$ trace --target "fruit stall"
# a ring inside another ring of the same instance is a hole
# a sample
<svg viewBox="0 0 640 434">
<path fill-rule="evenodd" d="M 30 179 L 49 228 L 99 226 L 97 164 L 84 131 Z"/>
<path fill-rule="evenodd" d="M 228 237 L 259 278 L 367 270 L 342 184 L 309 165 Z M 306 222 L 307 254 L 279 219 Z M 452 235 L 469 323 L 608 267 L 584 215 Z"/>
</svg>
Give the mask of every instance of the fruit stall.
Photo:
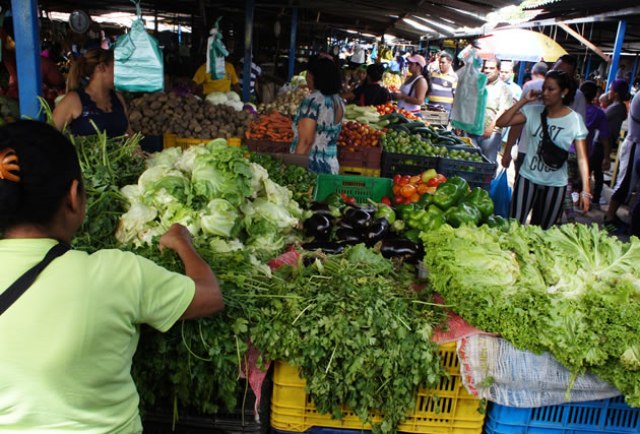
<svg viewBox="0 0 640 434">
<path fill-rule="evenodd" d="M 227 308 L 214 317 L 180 323 L 164 334 L 145 328 L 132 370 L 140 393 L 145 432 L 284 432 L 346 433 L 358 431 L 423 433 L 540 432 L 637 432 L 640 422 L 638 385 L 638 274 L 639 240 L 623 243 L 595 227 L 567 225 L 544 231 L 493 215 L 493 204 L 483 182 L 440 171 L 442 159 L 480 164 L 456 137 L 427 125 L 412 125 L 396 115 L 376 120 L 371 110 L 356 117 L 369 117 L 367 124 L 347 119 L 341 145 L 348 152 L 378 148 L 382 163 L 387 151 L 418 163 L 417 156 L 436 159 L 416 173 L 394 173 L 391 178 L 348 174 L 315 176 L 299 166 L 287 165 L 267 152 L 255 153 L 221 138 L 186 147 L 172 147 L 144 158 L 135 153 L 140 135 L 125 139 L 76 138 L 87 180 L 88 216 L 74 247 L 88 251 L 111 247 L 134 251 L 172 270 L 181 271 L 177 257 L 157 249 L 157 238 L 171 223 L 182 223 L 193 233 L 197 250 L 208 261 L 221 283 Z M 561 386 L 562 403 L 532 407 L 509 406 L 486 397 L 505 385 L 496 377 L 479 377 L 472 367 L 483 360 L 474 358 L 470 338 L 481 335 L 506 342 L 529 355 L 547 354 L 571 380 Z M 610 388 L 605 400 L 583 399 L 578 386 L 587 372 Z M 260 133 L 260 128 L 248 126 L 244 137 Z"/>
</svg>

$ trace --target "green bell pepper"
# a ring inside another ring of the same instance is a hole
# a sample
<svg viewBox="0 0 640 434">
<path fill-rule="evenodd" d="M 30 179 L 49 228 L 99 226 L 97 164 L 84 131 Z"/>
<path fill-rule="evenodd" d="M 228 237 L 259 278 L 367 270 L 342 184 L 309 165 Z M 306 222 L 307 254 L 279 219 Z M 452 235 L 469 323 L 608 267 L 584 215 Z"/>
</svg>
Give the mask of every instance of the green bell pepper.
<svg viewBox="0 0 640 434">
<path fill-rule="evenodd" d="M 410 229 L 403 234 L 404 237 L 413 242 L 417 243 L 421 243 L 421 241 L 419 237 L 421 231 L 418 229 Z"/>
<path fill-rule="evenodd" d="M 462 201 L 477 208 L 480 212 L 483 219 L 486 219 L 493 214 L 494 208 L 494 204 L 488 192 L 480 187 L 475 187 Z"/>
<path fill-rule="evenodd" d="M 330 207 L 341 208 L 344 206 L 344 202 L 340 194 L 336 192 L 329 194 L 322 202 Z"/>
<path fill-rule="evenodd" d="M 428 214 L 426 210 L 416 210 L 410 214 L 406 220 L 407 225 L 411 228 L 416 229 L 421 229 L 423 222 L 427 220 Z"/>
<path fill-rule="evenodd" d="M 423 232 L 427 232 L 432 231 L 437 229 L 446 223 L 446 219 L 445 218 L 444 213 L 441 212 L 437 214 L 428 214 L 428 219 L 421 228 Z"/>
<path fill-rule="evenodd" d="M 432 203 L 437 206 L 442 210 L 445 211 L 457 204 L 466 192 L 462 187 L 455 183 L 450 183 L 447 181 L 438 186 L 436 191 L 433 196 Z"/>
<path fill-rule="evenodd" d="M 386 219 L 390 224 L 394 223 L 396 219 L 396 214 L 394 210 L 389 206 L 385 205 L 380 205 L 377 210 L 375 214 L 375 218 L 377 219 L 382 218 Z"/>
<path fill-rule="evenodd" d="M 509 220 L 501 216 L 495 215 L 490 215 L 486 220 L 486 222 L 489 227 L 498 229 L 504 232 L 508 232 L 510 227 Z"/>
<path fill-rule="evenodd" d="M 466 203 L 460 203 L 459 205 L 448 209 L 445 213 L 445 219 L 452 227 L 457 228 L 463 225 L 471 225 L 476 226 L 480 222 L 481 216 L 480 211 L 473 206 Z"/>
<path fill-rule="evenodd" d="M 420 198 L 417 203 L 417 204 L 423 208 L 427 208 L 432 203 L 433 197 L 435 195 L 428 193 L 424 193 Z"/>
<path fill-rule="evenodd" d="M 405 220 L 406 221 L 410 215 L 411 215 L 415 212 L 417 208 L 415 204 L 413 203 L 409 203 L 411 204 L 406 204 L 398 205 L 396 208 L 396 215 L 399 215 L 401 219 Z"/>
<path fill-rule="evenodd" d="M 461 177 L 457 176 L 454 176 L 447 179 L 446 183 L 449 183 L 454 184 L 462 188 L 465 194 L 469 191 L 469 186 L 466 180 Z"/>
</svg>

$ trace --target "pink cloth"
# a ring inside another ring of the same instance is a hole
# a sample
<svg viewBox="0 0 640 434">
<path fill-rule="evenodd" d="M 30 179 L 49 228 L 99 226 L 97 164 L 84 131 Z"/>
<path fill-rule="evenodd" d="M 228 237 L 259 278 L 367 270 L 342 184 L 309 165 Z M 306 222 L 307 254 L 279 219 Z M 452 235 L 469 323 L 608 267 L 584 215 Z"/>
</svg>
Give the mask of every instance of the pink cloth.
<svg viewBox="0 0 640 434">
<path fill-rule="evenodd" d="M 447 314 L 448 318 L 446 326 L 436 329 L 432 338 L 433 341 L 439 344 L 443 344 L 459 340 L 471 336 L 479 334 L 491 335 L 495 335 L 478 329 L 472 326 L 461 317 L 451 310 L 447 310 Z M 443 297 L 437 293 L 434 297 L 434 303 L 446 304 Z"/>
</svg>

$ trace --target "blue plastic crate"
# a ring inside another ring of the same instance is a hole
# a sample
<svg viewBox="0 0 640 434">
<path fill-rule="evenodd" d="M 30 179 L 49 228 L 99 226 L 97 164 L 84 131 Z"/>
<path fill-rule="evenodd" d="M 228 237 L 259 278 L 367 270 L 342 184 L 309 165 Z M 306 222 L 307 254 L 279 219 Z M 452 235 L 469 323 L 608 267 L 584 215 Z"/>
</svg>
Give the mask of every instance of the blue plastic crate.
<svg viewBox="0 0 640 434">
<path fill-rule="evenodd" d="M 514 408 L 493 403 L 489 406 L 485 426 L 485 434 L 578 434 L 601 433 L 640 433 L 640 408 L 632 408 L 625 404 L 622 396 L 610 399 L 566 404 L 534 408 Z"/>
</svg>

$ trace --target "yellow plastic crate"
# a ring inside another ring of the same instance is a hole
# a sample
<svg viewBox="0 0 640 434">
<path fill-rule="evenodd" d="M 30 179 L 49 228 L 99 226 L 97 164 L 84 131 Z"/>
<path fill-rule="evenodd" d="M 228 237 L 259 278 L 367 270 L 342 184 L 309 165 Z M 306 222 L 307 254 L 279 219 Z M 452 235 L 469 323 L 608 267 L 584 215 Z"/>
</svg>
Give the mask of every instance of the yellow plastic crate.
<svg viewBox="0 0 640 434">
<path fill-rule="evenodd" d="M 462 383 L 460 373 L 455 343 L 441 345 L 439 350 L 442 363 L 450 375 L 450 379 L 442 378 L 440 385 L 434 390 L 420 389 L 416 397 L 415 409 L 408 414 L 406 420 L 398 426 L 398 431 L 410 433 L 449 434 L 481 434 L 485 416 L 479 412 L 480 401 L 468 393 Z M 279 361 L 275 365 L 273 380 L 273 392 L 271 406 L 271 426 L 278 430 L 294 432 L 304 432 L 313 427 L 324 427 L 346 429 L 371 430 L 371 426 L 362 422 L 353 412 L 345 408 L 343 420 L 332 419 L 330 414 L 319 414 L 314 404 L 305 392 L 305 381 L 299 377 L 297 367 Z M 381 421 L 380 415 L 374 415 L 373 423 Z"/>
<path fill-rule="evenodd" d="M 373 169 L 362 167 L 358 167 L 340 166 L 340 174 L 345 175 L 355 175 L 373 177 L 380 177 L 380 169 Z"/>
<path fill-rule="evenodd" d="M 184 138 L 171 133 L 165 133 L 163 137 L 163 148 L 180 147 L 185 149 L 193 145 L 197 145 L 211 141 L 212 139 Z M 229 146 L 234 146 L 239 147 L 241 144 L 241 139 L 236 137 L 227 139 Z"/>
</svg>

